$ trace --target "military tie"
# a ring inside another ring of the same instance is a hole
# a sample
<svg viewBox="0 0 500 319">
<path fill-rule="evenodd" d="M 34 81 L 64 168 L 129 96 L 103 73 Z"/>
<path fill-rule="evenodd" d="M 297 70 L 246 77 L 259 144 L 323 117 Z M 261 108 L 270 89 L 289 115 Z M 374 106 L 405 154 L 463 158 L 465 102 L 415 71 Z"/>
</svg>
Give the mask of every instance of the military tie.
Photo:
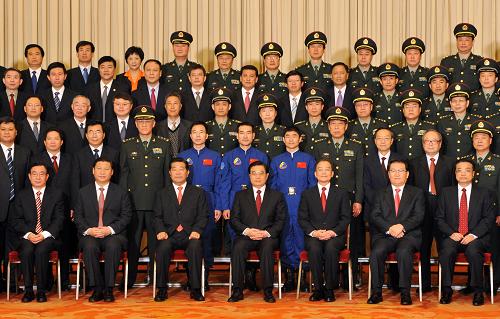
<svg viewBox="0 0 500 319">
<path fill-rule="evenodd" d="M 9 201 L 12 201 L 14 198 L 15 193 L 14 186 L 14 166 L 12 154 L 12 148 L 8 148 L 7 151 L 8 151 L 7 158 L 7 165 L 9 174 L 10 184 Z"/>
<path fill-rule="evenodd" d="M 318 75 L 319 71 L 319 67 L 320 66 L 316 65 L 315 64 L 314 69 L 316 76 Z"/>
<path fill-rule="evenodd" d="M 120 137 L 122 141 L 124 141 L 126 137 L 126 125 L 125 121 L 121 121 L 121 125 L 122 125 L 120 132 Z"/>
<path fill-rule="evenodd" d="M 461 59 L 461 64 L 462 68 L 465 67 L 465 66 L 467 59 Z"/>
<path fill-rule="evenodd" d="M 366 134 L 367 133 L 368 123 L 363 123 L 362 125 L 364 133 Z"/>
<path fill-rule="evenodd" d="M 413 79 L 415 75 L 415 71 L 410 71 L 410 72 L 412 79 Z"/>
<path fill-rule="evenodd" d="M 179 73 L 182 74 L 184 66 L 182 65 L 178 65 Z"/>
<path fill-rule="evenodd" d="M 367 71 L 362 71 L 362 74 L 364 78 L 365 80 L 367 76 Z"/>
<path fill-rule="evenodd" d="M 33 133 L 35 137 L 36 141 L 38 141 L 39 137 L 39 133 L 38 122 L 34 121 L 36 122 L 33 122 Z"/>
<path fill-rule="evenodd" d="M 266 128 L 265 131 L 268 136 L 270 132 L 270 128 Z"/>
<path fill-rule="evenodd" d="M 478 157 L 477 160 L 478 165 L 479 167 L 482 163 L 483 159 L 482 157 Z"/>
<path fill-rule="evenodd" d="M 97 149 L 95 149 L 93 150 L 94 154 L 94 158 L 97 159 L 99 158 L 99 150 Z"/>
<path fill-rule="evenodd" d="M 61 101 L 59 97 L 60 92 L 54 92 L 54 102 L 56 110 L 57 113 L 59 110 Z"/>
<path fill-rule="evenodd" d="M 413 134 L 413 132 L 415 125 L 413 124 L 409 124 L 409 130 L 410 134 Z"/>
<path fill-rule="evenodd" d="M 83 73 L 84 83 L 87 84 L 89 75 L 87 68 L 84 68 Z"/>
<path fill-rule="evenodd" d="M 337 141 L 334 145 L 336 153 L 338 154 L 340 150 L 340 145 Z"/>
<path fill-rule="evenodd" d="M 226 81 L 227 77 L 227 73 L 223 73 L 222 76 L 223 80 Z"/>
<path fill-rule="evenodd" d="M 224 130 L 224 124 L 222 123 L 220 123 L 219 126 L 221 132 L 225 131 Z"/>
<path fill-rule="evenodd" d="M 386 98 L 388 103 L 390 103 L 392 98 L 392 96 L 391 95 L 387 95 L 387 97 Z"/>
<path fill-rule="evenodd" d="M 441 103 L 442 103 L 441 99 L 437 99 L 436 104 L 437 110 L 440 111 L 441 109 Z"/>
<path fill-rule="evenodd" d="M 194 93 L 196 94 L 195 101 L 198 108 L 200 107 L 201 100 L 200 93 L 201 92 L 197 91 Z"/>
<path fill-rule="evenodd" d="M 148 147 L 148 141 L 143 141 L 142 143 L 145 150 L 147 151 Z"/>
<path fill-rule="evenodd" d="M 108 86 L 106 85 L 105 84 L 104 89 L 101 97 L 102 103 L 102 121 L 105 122 L 106 106 L 106 104 L 108 96 Z"/>
<path fill-rule="evenodd" d="M 275 78 L 276 76 L 275 75 L 271 75 L 270 77 L 271 79 L 271 81 L 274 85 Z"/>
<path fill-rule="evenodd" d="M 36 71 L 32 71 L 32 75 L 31 79 L 33 91 L 34 94 L 36 91 L 37 86 L 37 82 Z"/>
<path fill-rule="evenodd" d="M 486 102 L 489 102 L 489 100 L 491 96 L 491 94 L 489 93 L 487 93 L 485 94 Z"/>
<path fill-rule="evenodd" d="M 458 127 L 460 127 L 462 123 L 462 119 L 457 119 L 457 123 Z"/>
<path fill-rule="evenodd" d="M 311 124 L 312 133 L 314 134 L 317 124 L 313 123 L 314 124 Z"/>
<path fill-rule="evenodd" d="M 85 130 L 84 123 L 80 123 L 79 130 L 82 140 L 84 138 Z"/>
</svg>

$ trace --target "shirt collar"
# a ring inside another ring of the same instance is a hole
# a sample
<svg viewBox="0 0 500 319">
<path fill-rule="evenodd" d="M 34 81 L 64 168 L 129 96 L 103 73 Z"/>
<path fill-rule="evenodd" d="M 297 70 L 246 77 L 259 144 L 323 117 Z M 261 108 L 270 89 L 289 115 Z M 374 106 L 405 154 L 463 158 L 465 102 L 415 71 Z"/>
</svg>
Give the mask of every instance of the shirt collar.
<svg viewBox="0 0 500 319">
<path fill-rule="evenodd" d="M 381 162 L 383 156 L 384 158 L 385 156 L 386 161 L 387 160 L 390 158 L 391 152 L 390 150 L 386 155 L 382 155 L 380 152 L 376 152 L 378 153 L 378 156 Z M 386 163 L 385 163 L 386 165 L 388 164 Z"/>
<path fill-rule="evenodd" d="M 100 87 L 102 92 L 104 90 L 104 86 L 107 86 L 108 90 L 108 95 L 110 90 L 110 89 L 113 83 L 113 78 L 109 83 L 106 84 L 105 85 L 101 79 L 100 83 Z"/>
<path fill-rule="evenodd" d="M 266 189 L 266 185 L 262 186 L 261 188 L 251 187 L 253 188 L 253 192 L 256 197 L 257 193 L 257 190 L 260 190 L 261 192 L 261 196 L 263 196 L 263 193 L 264 195 Z"/>
<path fill-rule="evenodd" d="M 13 146 L 8 147 L 3 144 L 0 143 L 1 146 L 3 150 L 4 154 L 8 154 L 8 148 L 12 148 L 12 156 L 14 155 L 13 153 L 15 144 L 11 145 Z"/>
<path fill-rule="evenodd" d="M 61 93 L 60 94 L 59 98 L 61 99 L 63 94 L 64 94 L 65 87 L 64 85 L 58 90 L 56 90 L 53 86 L 52 89 L 52 94 L 55 95 L 54 93 L 57 92 Z"/>
<path fill-rule="evenodd" d="M 187 181 L 185 182 L 181 185 L 177 185 L 174 183 L 172 183 L 173 187 L 176 192 L 178 191 L 178 187 L 182 187 L 182 191 L 185 191 L 187 185 Z"/>
<path fill-rule="evenodd" d="M 42 187 L 42 188 L 38 190 L 33 187 L 32 188 L 34 194 L 36 197 L 36 193 L 39 191 L 41 192 L 41 196 L 43 196 L 45 192 L 46 186 Z"/>
<path fill-rule="evenodd" d="M 104 188 L 103 192 L 107 192 L 110 183 L 109 182 L 105 185 L 101 186 L 95 182 L 95 185 L 98 196 L 100 191 L 99 187 L 100 188 Z"/>
<path fill-rule="evenodd" d="M 92 147 L 94 146 L 89 145 L 90 150 L 91 148 L 92 154 L 94 151 L 94 149 L 98 149 L 99 151 L 99 153 L 102 157 L 103 144 L 101 144 L 101 145 L 97 147 Z"/>
<path fill-rule="evenodd" d="M 302 92 L 301 92 L 296 96 L 295 97 L 293 95 L 289 94 L 289 99 L 292 101 L 294 97 L 296 100 L 298 104 L 299 103 L 301 96 Z"/>
<path fill-rule="evenodd" d="M 199 88 L 201 89 L 196 90 L 195 88 L 191 88 L 193 93 L 193 96 L 197 97 L 196 96 L 196 92 L 199 92 L 200 94 L 200 99 L 201 97 L 202 96 L 204 91 L 204 87 Z"/>
<path fill-rule="evenodd" d="M 52 157 L 55 156 L 57 157 L 57 161 L 61 160 L 60 159 L 61 154 L 62 153 L 58 152 L 55 154 L 53 154 L 48 151 L 47 152 L 47 153 L 50 159 L 52 160 Z"/>
<path fill-rule="evenodd" d="M 331 183 L 329 183 L 326 185 L 324 185 L 324 186 L 318 183 L 317 186 L 320 193 L 322 192 L 322 188 L 324 187 L 327 189 L 324 191 L 328 193 L 329 191 L 329 189 L 331 185 Z"/>
<path fill-rule="evenodd" d="M 392 189 L 393 193 L 395 193 L 395 189 L 397 188 L 401 190 L 400 192 L 400 196 L 401 196 L 405 187 L 405 185 L 399 187 L 395 187 L 395 186 L 391 184 Z"/>
</svg>

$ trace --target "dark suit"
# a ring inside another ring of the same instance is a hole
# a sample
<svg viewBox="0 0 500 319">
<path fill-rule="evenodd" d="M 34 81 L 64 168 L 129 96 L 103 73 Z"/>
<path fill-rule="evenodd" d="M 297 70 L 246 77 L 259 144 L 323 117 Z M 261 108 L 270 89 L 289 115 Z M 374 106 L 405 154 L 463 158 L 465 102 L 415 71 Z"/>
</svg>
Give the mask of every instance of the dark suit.
<svg viewBox="0 0 500 319">
<path fill-rule="evenodd" d="M 284 126 L 288 127 L 292 126 L 296 123 L 302 121 L 306 121 L 308 118 L 308 114 L 305 108 L 305 96 L 303 93 L 300 98 L 297 102 L 297 107 L 296 114 L 294 119 L 292 118 L 291 107 L 292 102 L 288 94 L 281 96 L 279 101 L 278 116 L 276 122 Z"/>
<path fill-rule="evenodd" d="M 73 90 L 79 94 L 84 94 L 87 87 L 91 84 L 99 81 L 100 79 L 99 71 L 96 67 L 91 67 L 88 77 L 87 83 L 85 83 L 83 76 L 82 71 L 79 66 L 68 70 L 65 85 Z"/>
<path fill-rule="evenodd" d="M 197 121 L 202 121 L 207 122 L 214 119 L 214 113 L 212 107 L 210 92 L 208 89 L 204 89 L 203 93 L 201 96 L 200 107 L 196 103 L 195 96 L 192 90 L 189 90 L 182 92 L 182 103 L 181 116 L 182 118 L 192 122 Z"/>
<path fill-rule="evenodd" d="M 352 92 L 353 90 L 350 86 L 346 85 L 346 88 L 344 93 L 343 94 L 343 101 L 342 105 L 336 105 L 336 94 L 340 90 L 335 87 L 334 87 L 328 91 L 328 99 L 330 102 L 327 106 L 325 103 L 325 109 L 324 107 L 323 113 L 331 106 L 341 106 L 345 109 L 349 111 L 349 119 L 351 120 L 357 117 L 353 102 Z"/>
<path fill-rule="evenodd" d="M 20 90 L 29 95 L 38 94 L 43 91 L 51 87 L 51 85 L 47 77 L 48 75 L 46 70 L 44 69 L 41 70 L 40 75 L 37 80 L 36 90 L 33 90 L 32 79 L 31 81 L 32 75 L 29 69 L 26 69 L 21 71 L 22 78 L 23 82 L 20 87 Z"/>
<path fill-rule="evenodd" d="M 262 198 L 262 204 L 259 215 L 257 212 L 256 203 L 252 186 L 248 189 L 237 192 L 235 196 L 230 219 L 231 225 L 237 235 L 234 241 L 231 258 L 231 262 L 233 269 L 232 278 L 232 282 L 235 289 L 243 289 L 243 281 L 245 269 L 245 264 L 249 251 L 256 250 L 260 260 L 260 267 L 263 278 L 263 289 L 272 289 L 274 281 L 274 262 L 273 251 L 279 247 L 279 242 L 280 234 L 287 216 L 287 209 L 283 194 L 279 192 L 266 187 L 265 191 Z M 255 228 L 267 231 L 271 236 L 258 241 L 253 241 L 242 233 L 246 228 Z"/>
<path fill-rule="evenodd" d="M 84 261 L 89 278 L 89 285 L 98 289 L 107 288 L 113 288 L 115 284 L 115 276 L 119 266 L 121 252 L 127 248 L 127 241 L 126 230 L 131 218 L 132 212 L 132 208 L 128 194 L 117 185 L 112 183 L 108 184 L 107 192 L 105 197 L 102 221 L 104 226 L 111 227 L 114 233 L 103 238 L 97 238 L 84 234 L 89 228 L 98 227 L 99 217 L 98 200 L 98 196 L 95 183 L 92 183 L 80 189 L 75 210 L 75 223 L 77 227 L 79 236 L 80 246 L 83 252 Z M 102 252 L 104 255 L 105 265 L 103 279 L 98 261 Z"/>
<path fill-rule="evenodd" d="M 461 187 L 453 186 L 447 187 L 443 189 L 440 195 L 438 208 L 436 212 L 435 221 L 440 232 L 440 236 L 442 240 L 439 251 L 439 261 L 442 267 L 442 284 L 445 290 L 449 290 L 451 286 L 456 258 L 458 252 L 464 252 L 469 263 L 469 269 L 471 276 L 470 286 L 477 292 L 483 292 L 483 273 L 484 253 L 488 248 L 490 239 L 489 232 L 494 222 L 494 217 L 497 209 L 489 192 L 482 188 L 473 185 L 470 196 L 468 208 L 468 230 L 467 234 L 473 234 L 478 237 L 467 245 L 463 245 L 451 239 L 449 236 L 454 233 L 458 232 L 459 222 L 459 200 L 458 192 Z"/>
<path fill-rule="evenodd" d="M 261 124 L 261 120 L 259 116 L 258 106 L 256 102 L 257 97 L 259 94 L 256 87 L 250 101 L 250 105 L 247 112 L 245 108 L 244 99 L 241 89 L 233 92 L 233 96 L 231 99 L 231 108 L 229 112 L 229 118 L 243 122 L 248 122 L 255 126 Z"/>
<path fill-rule="evenodd" d="M 394 198 L 392 186 L 381 189 L 376 196 L 370 220 L 372 224 L 372 249 L 370 259 L 370 267 L 372 274 L 372 292 L 380 293 L 384 279 L 384 265 L 388 254 L 392 252 L 396 252 L 399 277 L 399 286 L 403 292 L 409 292 L 411 285 L 411 278 L 413 262 L 413 254 L 420 247 L 421 241 L 421 226 L 425 211 L 425 203 L 423 191 L 413 186 L 406 184 L 402 192 L 401 199 L 397 216 L 396 215 Z M 404 236 L 398 239 L 386 234 L 390 227 L 397 224 L 401 224 L 404 228 Z"/>
<path fill-rule="evenodd" d="M 89 113 L 89 117 L 96 120 L 106 122 L 114 120 L 116 117 L 114 113 L 113 101 L 116 94 L 120 92 L 130 94 L 130 85 L 128 81 L 114 79 L 110 87 L 108 86 L 108 90 L 105 108 L 105 121 L 103 121 L 103 109 L 102 100 L 101 85 L 99 81 L 93 83 L 89 83 L 86 87 L 84 94 L 90 99 L 91 103 L 91 109 Z"/>
<path fill-rule="evenodd" d="M 166 119 L 167 115 L 165 108 L 165 100 L 166 96 L 171 90 L 166 84 L 160 83 L 158 88 L 155 92 L 156 101 L 155 118 L 156 122 Z M 146 105 L 151 106 L 151 101 L 148 87 L 146 82 L 140 82 L 138 86 L 137 90 L 132 93 L 132 97 L 134 101 L 134 106 L 137 107 L 141 105 Z"/>
<path fill-rule="evenodd" d="M 38 127 L 39 131 L 38 140 L 36 139 L 32 129 L 27 119 L 25 119 L 16 124 L 17 132 L 16 143 L 30 150 L 33 155 L 39 154 L 45 150 L 44 140 L 47 130 L 52 127 L 52 125 L 42 120 L 38 121 Z"/>
<path fill-rule="evenodd" d="M 444 187 L 450 186 L 455 184 L 454 169 L 454 160 L 444 155 L 440 155 L 436 164 L 434 179 L 436 190 L 436 195 L 429 193 L 430 177 L 430 169 L 428 164 L 426 154 L 414 159 L 410 163 L 410 173 L 409 184 L 413 185 L 419 188 L 424 192 L 426 201 L 426 207 L 424 219 L 422 225 L 422 243 L 420 249 L 422 269 L 422 285 L 425 289 L 431 287 L 431 273 L 430 264 L 431 250 L 433 239 L 436 235 L 437 231 L 434 227 L 434 220 L 435 214 L 438 204 L 438 197 Z"/>
<path fill-rule="evenodd" d="M 57 112 L 54 101 L 54 95 L 51 88 L 48 89 L 40 93 L 44 102 L 44 111 L 41 118 L 50 123 L 55 125 L 73 117 L 73 112 L 71 106 L 73 98 L 78 94 L 74 91 L 65 86 L 63 97 L 59 96 L 60 101 L 60 106 Z"/>
<path fill-rule="evenodd" d="M 349 196 L 346 191 L 334 187 L 330 187 L 327 198 L 326 208 L 323 212 L 318 184 L 302 193 L 298 214 L 298 221 L 305 235 L 305 246 L 309 256 L 309 259 L 315 290 L 322 290 L 324 279 L 325 278 L 326 283 L 325 287 L 328 291 L 334 289 L 335 284 L 338 283 L 339 253 L 345 246 L 346 242 L 346 233 L 351 217 L 351 208 Z M 335 232 L 336 236 L 324 241 L 309 235 L 316 230 L 331 230 Z"/>
<path fill-rule="evenodd" d="M 172 184 L 168 184 L 165 188 L 157 192 L 156 196 L 154 209 L 155 217 L 155 233 L 166 232 L 169 238 L 157 242 L 156 253 L 158 288 L 166 288 L 168 281 L 168 271 L 173 250 L 180 249 L 185 250 L 188 261 L 189 280 L 192 289 L 201 289 L 201 271 L 203 254 L 202 237 L 198 240 L 194 239 L 188 239 L 191 233 L 196 232 L 202 235 L 208 220 L 209 211 L 206 196 L 204 190 L 192 185 L 187 185 L 183 192 L 181 204 L 178 203 L 177 196 Z"/>
<path fill-rule="evenodd" d="M 121 137 L 120 132 L 122 125 L 115 117 L 113 120 L 107 121 L 105 124 L 105 133 L 106 135 L 105 140 L 105 144 L 113 148 L 118 151 L 120 151 L 121 145 L 123 141 L 122 141 Z M 126 128 L 125 139 L 139 136 L 138 135 L 138 131 L 134 120 L 132 116 L 129 116 L 128 122 L 126 124 Z"/>
<path fill-rule="evenodd" d="M 21 121 L 26 118 L 26 114 L 24 110 L 24 107 L 29 96 L 25 93 L 19 90 L 18 90 L 14 105 L 14 113 L 13 115 L 10 109 L 10 96 L 7 96 L 6 90 L 0 90 L 0 117 L 13 117 L 16 123 Z"/>
<path fill-rule="evenodd" d="M 64 202 L 62 192 L 54 188 L 48 187 L 45 188 L 41 205 L 40 222 L 43 231 L 47 231 L 52 235 L 37 244 L 23 238 L 29 232 L 36 234 L 37 214 L 35 195 L 32 187 L 27 187 L 16 196 L 14 213 L 9 218 L 9 225 L 16 234 L 15 246 L 19 253 L 26 290 L 33 290 L 33 265 L 36 269 L 37 279 L 37 292 L 46 292 L 47 286 L 47 275 L 49 272 L 49 260 L 50 252 L 55 249 L 59 238 L 59 234 L 63 226 L 64 214 Z"/>
<path fill-rule="evenodd" d="M 80 151 L 84 146 L 88 145 L 87 139 L 85 135 L 81 136 L 80 129 L 77 123 L 73 117 L 62 122 L 59 126 L 64 135 L 64 142 L 62 147 L 65 153 L 72 155 L 74 155 Z"/>
<path fill-rule="evenodd" d="M 163 120 L 156 125 L 156 135 L 164 137 L 170 140 L 171 154 L 176 158 L 177 154 L 189 148 L 191 142 L 190 138 L 190 134 L 191 122 L 187 120 L 181 118 L 179 124 L 173 133 L 168 126 L 168 119 Z M 177 142 L 171 134 L 177 134 Z"/>
</svg>

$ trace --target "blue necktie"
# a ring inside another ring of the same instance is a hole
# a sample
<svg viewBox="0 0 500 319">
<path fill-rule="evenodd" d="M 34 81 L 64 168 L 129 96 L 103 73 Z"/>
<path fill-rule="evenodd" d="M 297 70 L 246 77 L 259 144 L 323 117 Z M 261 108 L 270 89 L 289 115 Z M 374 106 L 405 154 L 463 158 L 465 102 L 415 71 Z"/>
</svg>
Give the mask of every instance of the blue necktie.
<svg viewBox="0 0 500 319">
<path fill-rule="evenodd" d="M 61 99 L 60 101 L 59 96 L 60 92 L 54 92 L 54 102 L 56 110 L 56 112 L 58 112 L 60 107 Z"/>
<path fill-rule="evenodd" d="M 83 71 L 83 76 L 85 84 L 87 84 L 88 79 L 89 75 L 87 68 L 84 68 Z"/>
<path fill-rule="evenodd" d="M 31 79 L 32 83 L 33 93 L 37 92 L 36 91 L 37 86 L 37 82 L 36 71 L 32 71 L 32 75 Z"/>
<path fill-rule="evenodd" d="M 9 174 L 10 182 L 10 186 L 9 201 L 12 201 L 14 197 L 14 165 L 12 155 L 12 148 L 8 148 L 7 163 Z"/>
</svg>

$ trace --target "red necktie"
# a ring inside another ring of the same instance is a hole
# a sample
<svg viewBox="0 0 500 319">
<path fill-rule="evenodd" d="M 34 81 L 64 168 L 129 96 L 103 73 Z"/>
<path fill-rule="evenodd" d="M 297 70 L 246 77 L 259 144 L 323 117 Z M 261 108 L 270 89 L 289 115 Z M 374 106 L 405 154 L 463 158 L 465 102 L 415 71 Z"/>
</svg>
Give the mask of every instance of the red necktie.
<svg viewBox="0 0 500 319">
<path fill-rule="evenodd" d="M 99 209 L 98 212 L 99 216 L 98 217 L 98 227 L 104 227 L 103 222 L 104 204 L 104 200 L 105 202 L 104 195 L 104 188 L 100 187 L 99 190 L 100 190 L 98 208 Z"/>
<path fill-rule="evenodd" d="M 151 91 L 151 96 L 150 98 L 151 102 L 151 106 L 153 110 L 156 110 L 156 105 L 157 103 L 155 93 L 155 88 L 152 88 Z"/>
<path fill-rule="evenodd" d="M 435 158 L 431 158 L 430 161 L 431 161 L 430 166 L 430 185 L 431 193 L 434 195 L 436 195 L 435 178 L 434 179 L 436 165 L 435 164 Z"/>
<path fill-rule="evenodd" d="M 246 92 L 246 96 L 244 102 L 244 104 L 245 108 L 247 114 L 250 106 L 250 92 Z"/>
<path fill-rule="evenodd" d="M 399 194 L 401 190 L 402 189 L 396 188 L 395 191 L 396 192 L 394 200 L 395 202 L 395 209 L 396 215 L 397 217 L 398 213 L 400 202 L 400 196 Z"/>
<path fill-rule="evenodd" d="M 40 198 L 41 193 L 42 192 L 38 191 L 36 193 L 36 203 L 37 217 L 37 221 L 35 231 L 38 235 L 39 234 L 44 230 L 42 230 L 41 221 L 41 196 Z"/>
<path fill-rule="evenodd" d="M 10 97 L 9 104 L 12 117 L 14 117 L 15 104 L 14 99 L 14 94 L 10 94 Z"/>
<path fill-rule="evenodd" d="M 323 207 L 323 212 L 326 213 L 326 187 L 322 187 L 321 199 L 322 209 Z"/>
<path fill-rule="evenodd" d="M 257 190 L 256 203 L 257 212 L 260 217 L 260 211 L 262 203 L 261 192 L 261 190 Z"/>
<path fill-rule="evenodd" d="M 59 167 L 58 168 L 57 160 L 57 156 L 52 156 L 53 164 L 54 171 L 57 175 L 58 171 Z"/>
<path fill-rule="evenodd" d="M 182 198 L 182 191 L 183 187 L 182 186 L 178 186 L 180 187 L 177 187 L 178 191 L 178 195 L 177 197 L 179 205 L 181 204 Z M 176 229 L 179 233 L 180 232 L 183 230 L 183 227 L 180 223 Z"/>
<path fill-rule="evenodd" d="M 460 201 L 459 214 L 459 222 L 458 231 L 463 235 L 467 234 L 468 232 L 468 213 L 467 200 L 466 189 L 464 188 L 463 187 Z"/>
</svg>

